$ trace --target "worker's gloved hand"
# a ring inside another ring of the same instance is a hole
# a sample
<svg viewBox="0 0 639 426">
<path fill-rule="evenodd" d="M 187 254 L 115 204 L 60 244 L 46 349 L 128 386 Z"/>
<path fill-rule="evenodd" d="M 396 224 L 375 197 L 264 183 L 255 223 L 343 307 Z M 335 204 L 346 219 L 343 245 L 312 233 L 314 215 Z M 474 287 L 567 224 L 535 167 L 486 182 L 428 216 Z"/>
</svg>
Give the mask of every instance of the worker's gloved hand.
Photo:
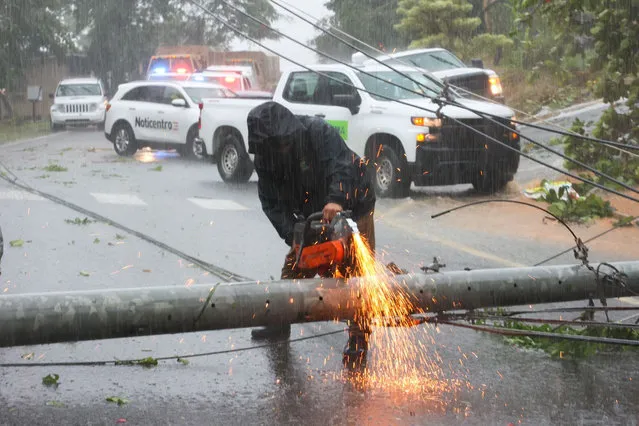
<svg viewBox="0 0 639 426">
<path fill-rule="evenodd" d="M 329 222 L 335 217 L 337 213 L 342 212 L 343 210 L 342 206 L 336 203 L 328 202 L 323 209 L 323 220 L 327 222 Z"/>
</svg>

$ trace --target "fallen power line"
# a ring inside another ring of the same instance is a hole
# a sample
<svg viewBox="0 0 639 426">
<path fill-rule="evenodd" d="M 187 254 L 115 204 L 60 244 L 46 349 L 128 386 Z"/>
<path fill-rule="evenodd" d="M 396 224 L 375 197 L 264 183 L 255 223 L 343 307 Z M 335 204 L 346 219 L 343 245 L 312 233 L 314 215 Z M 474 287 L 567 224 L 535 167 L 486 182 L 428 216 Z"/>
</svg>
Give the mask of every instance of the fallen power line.
<svg viewBox="0 0 639 426">
<path fill-rule="evenodd" d="M 0 178 L 13 185 L 25 191 L 42 197 L 99 221 L 108 224 L 129 234 L 137 237 L 162 249 L 190 262 L 204 270 L 216 276 L 221 279 L 229 281 L 246 281 L 250 279 L 192 256 L 158 240 L 150 236 L 135 230 L 92 211 L 53 195 L 36 189 L 28 185 L 18 182 L 18 177 L 9 169 L 4 164 L 0 163 L 15 179 L 10 179 L 6 176 L 0 174 Z"/>
</svg>

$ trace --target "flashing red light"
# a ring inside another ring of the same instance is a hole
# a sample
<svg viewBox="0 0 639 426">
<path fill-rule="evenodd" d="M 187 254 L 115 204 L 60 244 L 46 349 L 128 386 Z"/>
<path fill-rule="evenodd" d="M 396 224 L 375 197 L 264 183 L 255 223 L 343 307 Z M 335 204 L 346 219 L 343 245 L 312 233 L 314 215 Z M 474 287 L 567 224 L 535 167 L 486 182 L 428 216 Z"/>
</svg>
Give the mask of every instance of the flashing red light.
<svg viewBox="0 0 639 426">
<path fill-rule="evenodd" d="M 231 83 L 235 82 L 236 78 L 234 77 L 227 76 L 225 79 L 225 82 L 230 83 Z"/>
<path fill-rule="evenodd" d="M 176 70 L 178 74 L 184 74 L 188 71 L 184 68 L 179 68 Z"/>
</svg>

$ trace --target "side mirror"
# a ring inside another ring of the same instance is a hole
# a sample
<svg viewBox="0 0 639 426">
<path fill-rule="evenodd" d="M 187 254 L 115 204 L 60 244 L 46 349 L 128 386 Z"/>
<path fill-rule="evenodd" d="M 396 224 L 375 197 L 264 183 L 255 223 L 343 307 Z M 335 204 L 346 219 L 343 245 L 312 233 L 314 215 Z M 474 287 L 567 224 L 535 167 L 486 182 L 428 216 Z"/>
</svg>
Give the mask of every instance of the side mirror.
<svg viewBox="0 0 639 426">
<path fill-rule="evenodd" d="M 176 98 L 171 101 L 171 104 L 176 107 L 186 107 L 187 105 L 185 100 L 181 98 Z"/>
<path fill-rule="evenodd" d="M 349 94 L 337 94 L 333 96 L 333 104 L 337 106 L 348 108 L 353 115 L 357 114 L 359 112 L 359 108 L 361 103 L 361 99 L 357 95 Z"/>
<path fill-rule="evenodd" d="M 54 94 L 52 93 L 50 93 L 49 96 L 50 99 L 54 99 Z"/>
<path fill-rule="evenodd" d="M 482 59 L 479 59 L 475 58 L 477 59 L 472 59 L 471 62 L 472 67 L 477 68 L 484 68 L 484 64 Z"/>
</svg>

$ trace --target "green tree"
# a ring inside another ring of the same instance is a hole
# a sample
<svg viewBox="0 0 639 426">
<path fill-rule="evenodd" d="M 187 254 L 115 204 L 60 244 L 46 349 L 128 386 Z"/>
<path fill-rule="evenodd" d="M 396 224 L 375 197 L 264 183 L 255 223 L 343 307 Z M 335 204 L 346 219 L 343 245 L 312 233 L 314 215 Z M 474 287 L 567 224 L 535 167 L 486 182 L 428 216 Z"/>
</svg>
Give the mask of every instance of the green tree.
<svg viewBox="0 0 639 426">
<path fill-rule="evenodd" d="M 466 50 L 468 43 L 477 32 L 478 28 L 481 24 L 481 18 L 470 16 L 473 6 L 466 0 L 400 0 L 397 13 L 402 17 L 401 22 L 395 27 L 400 31 L 408 35 L 412 41 L 410 47 L 442 47 L 460 53 Z"/>
<path fill-rule="evenodd" d="M 329 0 L 325 5 L 332 15 L 321 22 L 324 28 L 330 25 L 341 30 L 371 46 L 384 51 L 401 50 L 407 45 L 409 40 L 405 35 L 398 33 L 394 27 L 399 21 L 397 13 L 398 0 Z M 340 59 L 349 60 L 355 51 L 329 35 L 322 33 L 311 42 L 317 49 Z M 329 30 L 334 34 L 349 41 L 353 45 L 371 54 L 376 53 L 338 31 Z"/>
<path fill-rule="evenodd" d="M 11 90 L 21 85 L 23 77 L 23 71 L 31 60 L 42 55 L 57 55 L 60 59 L 71 45 L 71 40 L 65 27 L 59 19 L 58 14 L 64 4 L 62 0 L 0 0 L 0 89 L 5 88 Z"/>
<path fill-rule="evenodd" d="M 395 27 L 401 32 L 405 34 L 412 40 L 410 47 L 442 47 L 452 51 L 463 58 L 467 57 L 471 54 L 482 53 L 489 56 L 495 55 L 503 49 L 512 45 L 512 41 L 507 36 L 482 33 L 482 18 L 478 16 L 472 16 L 474 7 L 468 0 L 400 0 L 397 12 L 401 18 L 401 22 Z M 485 11 L 481 8 L 475 8 L 475 13 L 481 12 L 483 17 Z M 486 3 L 486 7 L 492 4 Z"/>
<path fill-rule="evenodd" d="M 556 38 L 561 41 L 575 36 L 573 22 L 581 17 L 592 17 L 587 27 L 594 41 L 594 58 L 590 65 L 594 71 L 601 71 L 601 76 L 595 83 L 596 94 L 612 105 L 603 115 L 592 133 L 597 137 L 634 145 L 639 144 L 639 62 L 637 58 L 639 54 L 639 0 L 575 0 L 553 1 L 531 0 L 516 0 L 521 20 L 530 26 L 538 18 L 550 20 Z M 578 158 L 595 163 L 602 169 L 610 173 L 639 183 L 639 162 L 635 158 L 601 146 L 594 146 L 590 143 L 567 138 L 567 151 Z M 626 98 L 625 108 L 614 109 L 613 102 Z"/>
</svg>

